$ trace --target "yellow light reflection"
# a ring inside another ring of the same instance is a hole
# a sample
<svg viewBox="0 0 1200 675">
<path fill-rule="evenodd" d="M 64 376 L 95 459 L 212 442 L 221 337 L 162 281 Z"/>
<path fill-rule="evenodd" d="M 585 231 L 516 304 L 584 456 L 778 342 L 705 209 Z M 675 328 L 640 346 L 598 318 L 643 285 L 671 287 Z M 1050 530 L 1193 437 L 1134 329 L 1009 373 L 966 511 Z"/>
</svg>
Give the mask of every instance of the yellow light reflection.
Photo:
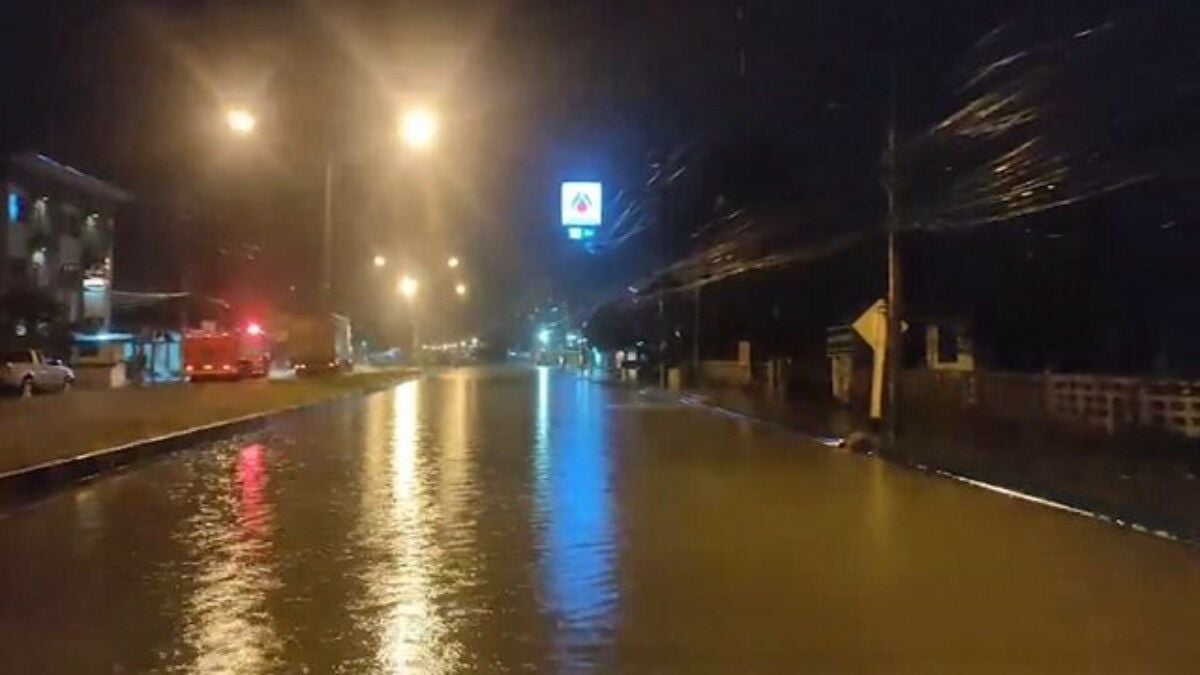
<svg viewBox="0 0 1200 675">
<path fill-rule="evenodd" d="M 398 386 L 394 393 L 391 448 L 392 473 L 392 499 L 389 524 L 385 527 L 390 563 L 370 582 L 372 597 L 390 606 L 385 615 L 379 662 L 389 672 L 454 672 L 460 656 L 457 645 L 447 643 L 449 628 L 438 614 L 433 598 L 435 592 L 433 576 L 442 553 L 434 529 L 438 521 L 437 504 L 431 501 L 427 484 L 429 465 L 422 461 L 423 443 L 423 418 L 421 414 L 421 380 L 413 380 Z"/>
<path fill-rule="evenodd" d="M 439 437 L 441 447 L 438 498 L 442 510 L 443 532 L 452 535 L 469 534 L 469 528 L 460 527 L 466 504 L 465 493 L 472 489 L 470 450 L 468 446 L 468 431 L 470 427 L 468 416 L 468 376 L 461 373 L 454 373 L 444 381 L 448 382 L 451 388 L 448 405 L 443 405 Z"/>
<path fill-rule="evenodd" d="M 405 506 L 404 514 L 408 516 L 408 509 L 418 506 L 413 501 L 416 479 L 416 468 L 418 437 L 418 426 L 419 380 L 412 380 L 400 385 L 395 392 L 393 415 L 393 429 L 392 444 L 393 460 L 392 464 L 395 494 L 397 507 Z"/>
</svg>

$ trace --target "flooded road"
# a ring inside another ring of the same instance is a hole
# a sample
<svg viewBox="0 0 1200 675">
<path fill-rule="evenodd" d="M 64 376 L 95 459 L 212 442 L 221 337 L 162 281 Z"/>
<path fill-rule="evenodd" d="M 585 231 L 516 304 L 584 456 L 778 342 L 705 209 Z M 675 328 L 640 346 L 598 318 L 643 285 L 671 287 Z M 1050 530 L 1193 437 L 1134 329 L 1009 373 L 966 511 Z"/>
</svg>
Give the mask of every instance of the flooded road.
<svg viewBox="0 0 1200 675">
<path fill-rule="evenodd" d="M 551 370 L 463 369 L 436 373 L 385 392 L 284 416 L 260 432 L 160 458 L 0 516 L 0 673 L 85 673 L 918 672 L 1193 672 L 1200 661 L 1200 554 L 1194 549 L 805 442 L 786 432 L 609 388 Z"/>
</svg>

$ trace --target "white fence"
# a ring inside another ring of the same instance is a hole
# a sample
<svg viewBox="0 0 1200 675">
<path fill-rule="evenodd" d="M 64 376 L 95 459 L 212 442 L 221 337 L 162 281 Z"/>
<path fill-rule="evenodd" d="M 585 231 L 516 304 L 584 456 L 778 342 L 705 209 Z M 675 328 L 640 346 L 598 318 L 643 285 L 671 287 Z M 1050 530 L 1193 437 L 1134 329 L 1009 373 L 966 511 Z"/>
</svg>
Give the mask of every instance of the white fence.
<svg viewBox="0 0 1200 675">
<path fill-rule="evenodd" d="M 1111 432 L 1119 428 L 1138 426 L 1162 429 L 1200 439 L 1200 382 L 1177 380 L 1155 380 L 1138 378 L 1083 375 L 1048 375 L 1046 379 L 1046 405 L 1051 414 L 1105 429 Z"/>
</svg>

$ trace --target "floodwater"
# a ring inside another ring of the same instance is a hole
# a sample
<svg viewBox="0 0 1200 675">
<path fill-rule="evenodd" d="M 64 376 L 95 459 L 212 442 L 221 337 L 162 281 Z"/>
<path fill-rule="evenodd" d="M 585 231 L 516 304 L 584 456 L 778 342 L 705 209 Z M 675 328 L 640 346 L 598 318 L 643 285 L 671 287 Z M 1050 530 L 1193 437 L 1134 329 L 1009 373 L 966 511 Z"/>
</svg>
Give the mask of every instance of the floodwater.
<svg viewBox="0 0 1200 675">
<path fill-rule="evenodd" d="M 1195 672 L 1200 659 L 1200 551 L 810 443 L 782 431 L 545 370 L 461 369 L 438 372 L 388 391 L 285 416 L 259 432 L 163 457 L 0 515 L 0 673 L 120 673 L 883 672 Z"/>
</svg>

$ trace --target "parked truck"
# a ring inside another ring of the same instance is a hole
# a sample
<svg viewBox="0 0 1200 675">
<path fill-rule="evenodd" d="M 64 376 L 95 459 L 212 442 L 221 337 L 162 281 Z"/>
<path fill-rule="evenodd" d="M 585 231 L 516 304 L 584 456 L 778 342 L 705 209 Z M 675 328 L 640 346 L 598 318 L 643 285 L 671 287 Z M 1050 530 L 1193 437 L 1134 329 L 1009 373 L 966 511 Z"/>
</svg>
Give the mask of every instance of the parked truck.
<svg viewBox="0 0 1200 675">
<path fill-rule="evenodd" d="M 298 375 L 349 370 L 353 364 L 351 323 L 347 317 L 337 314 L 310 316 L 296 316 L 289 319 L 286 330 L 286 352 L 292 367 Z"/>
</svg>

